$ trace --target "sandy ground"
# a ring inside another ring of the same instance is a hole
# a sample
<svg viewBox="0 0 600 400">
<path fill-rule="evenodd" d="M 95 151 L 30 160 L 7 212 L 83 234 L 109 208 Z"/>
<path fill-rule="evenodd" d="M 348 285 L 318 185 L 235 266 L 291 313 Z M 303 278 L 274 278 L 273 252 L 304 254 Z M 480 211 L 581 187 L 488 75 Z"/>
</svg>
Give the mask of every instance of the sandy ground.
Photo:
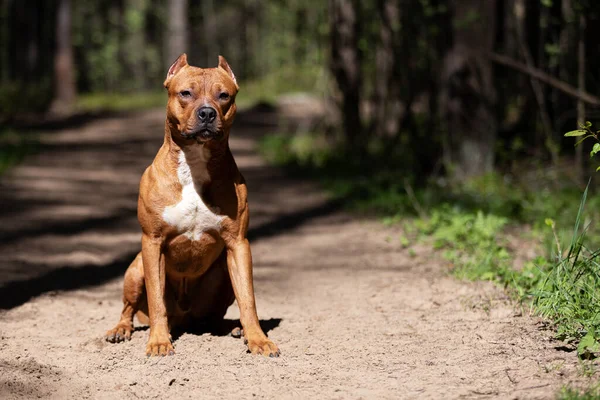
<svg viewBox="0 0 600 400">
<path fill-rule="evenodd" d="M 93 120 L 56 129 L 41 136 L 44 150 L 0 180 L 0 250 L 4 256 L 0 264 L 0 364 L 0 398 L 89 398 L 93 399 L 178 398 L 300 398 L 353 399 L 390 398 L 552 398 L 564 384 L 585 384 L 576 356 L 551 339 L 552 332 L 543 330 L 539 321 L 512 305 L 502 291 L 490 284 L 460 282 L 448 276 L 443 260 L 425 245 L 416 245 L 410 251 L 399 244 L 400 227 L 385 227 L 377 221 L 358 220 L 344 213 L 310 183 L 286 179 L 281 172 L 267 166 L 255 152 L 256 137 L 272 128 L 275 116 L 240 115 L 232 133 L 231 147 L 250 188 L 251 231 L 258 310 L 264 328 L 283 353 L 277 360 L 248 354 L 241 340 L 209 333 L 187 332 L 175 337 L 176 356 L 150 359 L 143 354 L 149 331 L 141 326 L 129 343 L 111 344 L 104 341 L 103 334 L 117 322 L 121 306 L 122 274 L 139 247 L 140 234 L 135 215 L 137 185 L 142 171 L 151 161 L 162 140 L 163 111 L 157 111 Z M 236 305 L 231 307 L 226 319 L 238 319 Z"/>
</svg>

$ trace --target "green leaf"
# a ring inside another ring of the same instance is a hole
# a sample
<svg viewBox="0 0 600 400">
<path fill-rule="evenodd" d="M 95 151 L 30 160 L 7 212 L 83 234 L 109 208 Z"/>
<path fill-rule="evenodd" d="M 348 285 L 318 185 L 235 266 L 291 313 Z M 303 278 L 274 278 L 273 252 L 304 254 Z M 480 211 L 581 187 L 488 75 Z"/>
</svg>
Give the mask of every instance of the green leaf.
<svg viewBox="0 0 600 400">
<path fill-rule="evenodd" d="M 488 271 L 481 274 L 480 279 L 483 280 L 494 280 L 496 277 L 496 273 L 491 271 Z"/>
<path fill-rule="evenodd" d="M 600 171 L 600 165 L 598 168 L 597 166 L 596 172 Z"/>
<path fill-rule="evenodd" d="M 586 130 L 578 129 L 580 130 L 576 130 L 568 132 L 563 135 L 566 137 L 576 137 L 586 135 L 588 132 Z"/>
<path fill-rule="evenodd" d="M 591 152 L 590 153 L 590 157 L 593 157 L 596 153 L 600 152 L 600 143 L 595 143 L 593 147 Z"/>
<path fill-rule="evenodd" d="M 587 353 L 593 353 L 599 351 L 599 345 L 595 338 L 595 331 L 592 329 L 587 332 L 587 333 L 581 340 L 578 345 L 577 349 L 579 356 L 583 355 Z"/>
<path fill-rule="evenodd" d="M 550 227 L 553 227 L 555 225 L 555 221 L 554 220 L 550 218 L 546 218 L 545 220 L 545 224 Z"/>
<path fill-rule="evenodd" d="M 592 123 L 590 121 L 586 121 L 585 126 L 585 128 L 590 128 L 592 127 Z"/>
</svg>

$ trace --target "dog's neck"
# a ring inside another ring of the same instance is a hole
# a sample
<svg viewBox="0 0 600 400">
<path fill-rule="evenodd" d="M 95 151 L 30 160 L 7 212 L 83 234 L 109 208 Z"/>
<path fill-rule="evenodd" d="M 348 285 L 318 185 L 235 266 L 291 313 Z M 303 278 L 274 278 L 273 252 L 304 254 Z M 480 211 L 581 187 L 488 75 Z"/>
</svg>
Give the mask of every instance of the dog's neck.
<svg viewBox="0 0 600 400">
<path fill-rule="evenodd" d="M 231 153 L 230 152 L 228 142 L 228 132 L 224 132 L 225 139 L 220 141 L 210 141 L 202 143 L 195 140 L 188 140 L 184 139 L 175 131 L 176 127 L 171 125 L 168 120 L 165 125 L 165 145 L 167 146 L 169 157 L 177 168 L 177 174 L 180 182 L 184 183 L 191 180 L 199 193 L 204 191 L 212 182 L 218 181 L 226 177 L 229 170 Z"/>
</svg>

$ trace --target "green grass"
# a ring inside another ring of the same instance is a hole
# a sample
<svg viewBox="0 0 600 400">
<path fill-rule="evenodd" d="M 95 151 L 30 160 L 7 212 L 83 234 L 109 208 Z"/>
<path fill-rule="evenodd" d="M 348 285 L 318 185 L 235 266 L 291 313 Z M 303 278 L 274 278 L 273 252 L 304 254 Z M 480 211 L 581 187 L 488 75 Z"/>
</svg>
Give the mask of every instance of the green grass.
<svg viewBox="0 0 600 400">
<path fill-rule="evenodd" d="M 590 358 L 600 350 L 599 342 L 600 336 L 600 250 L 593 250 L 588 247 L 586 238 L 589 230 L 589 224 L 584 225 L 584 213 L 588 192 L 587 188 L 582 197 L 576 218 L 571 241 L 567 251 L 563 250 L 561 245 L 557 238 L 557 249 L 552 259 L 550 259 L 542 277 L 536 284 L 534 293 L 534 305 L 541 315 L 551 320 L 556 324 L 559 337 L 565 341 L 578 343 L 578 354 L 584 358 Z M 548 222 L 553 225 L 553 220 Z"/>
<path fill-rule="evenodd" d="M 581 188 L 567 185 L 559 186 L 556 172 L 541 168 L 528 170 L 533 178 L 529 178 L 523 173 L 518 176 L 491 174 L 461 185 L 431 182 L 418 185 L 406 167 L 398 157 L 385 158 L 375 149 L 361 159 L 352 154 L 344 154 L 317 134 L 279 135 L 266 136 L 260 144 L 261 151 L 269 162 L 284 167 L 291 174 L 311 177 L 319 181 L 332 196 L 343 200 L 348 207 L 358 212 L 382 216 L 385 223 L 412 221 L 405 224 L 408 237 L 398 243 L 405 247 L 417 240 L 429 240 L 448 262 L 449 271 L 461 279 L 494 281 L 502 285 L 517 299 L 530 303 L 535 311 L 553 323 L 559 338 L 578 346 L 580 356 L 587 359 L 600 350 L 600 262 L 598 258 L 600 245 L 600 228 L 588 221 L 599 221 L 600 197 L 583 195 Z M 532 227 L 522 240 L 537 242 L 542 238 L 538 255 L 519 270 L 513 269 L 513 258 L 506 241 L 507 231 L 516 232 L 525 224 Z"/>
<path fill-rule="evenodd" d="M 462 210 L 458 207 L 444 204 L 432 210 L 426 218 L 414 220 L 414 225 L 420 234 L 432 239 L 434 248 L 441 250 L 444 258 L 450 262 L 449 267 L 454 275 L 462 279 L 475 280 L 495 280 L 506 274 L 511 265 L 511 258 L 500 236 L 508 221 L 506 218 L 490 214 L 486 214 L 481 211 L 474 212 Z"/>
<path fill-rule="evenodd" d="M 600 387 L 597 385 L 593 385 L 593 386 L 584 390 L 579 390 L 575 388 L 570 387 L 566 387 L 561 390 L 557 397 L 558 400 L 595 400 L 600 399 Z"/>
</svg>

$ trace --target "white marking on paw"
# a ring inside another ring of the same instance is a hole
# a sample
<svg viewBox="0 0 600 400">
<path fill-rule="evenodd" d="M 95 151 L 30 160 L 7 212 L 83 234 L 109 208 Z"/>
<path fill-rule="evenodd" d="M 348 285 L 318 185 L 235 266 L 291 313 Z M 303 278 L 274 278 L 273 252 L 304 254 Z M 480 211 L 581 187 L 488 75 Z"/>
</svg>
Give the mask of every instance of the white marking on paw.
<svg viewBox="0 0 600 400">
<path fill-rule="evenodd" d="M 200 195 L 203 183 L 208 182 L 210 178 L 207 168 L 207 162 L 210 158 L 210 151 L 199 144 L 179 153 L 179 166 L 177 172 L 179 180 L 182 186 L 181 201 L 174 205 L 165 207 L 162 216 L 164 221 L 192 240 L 199 240 L 204 232 L 211 230 L 220 230 L 223 217 L 219 215 L 217 210 L 211 210 L 203 201 Z"/>
</svg>

